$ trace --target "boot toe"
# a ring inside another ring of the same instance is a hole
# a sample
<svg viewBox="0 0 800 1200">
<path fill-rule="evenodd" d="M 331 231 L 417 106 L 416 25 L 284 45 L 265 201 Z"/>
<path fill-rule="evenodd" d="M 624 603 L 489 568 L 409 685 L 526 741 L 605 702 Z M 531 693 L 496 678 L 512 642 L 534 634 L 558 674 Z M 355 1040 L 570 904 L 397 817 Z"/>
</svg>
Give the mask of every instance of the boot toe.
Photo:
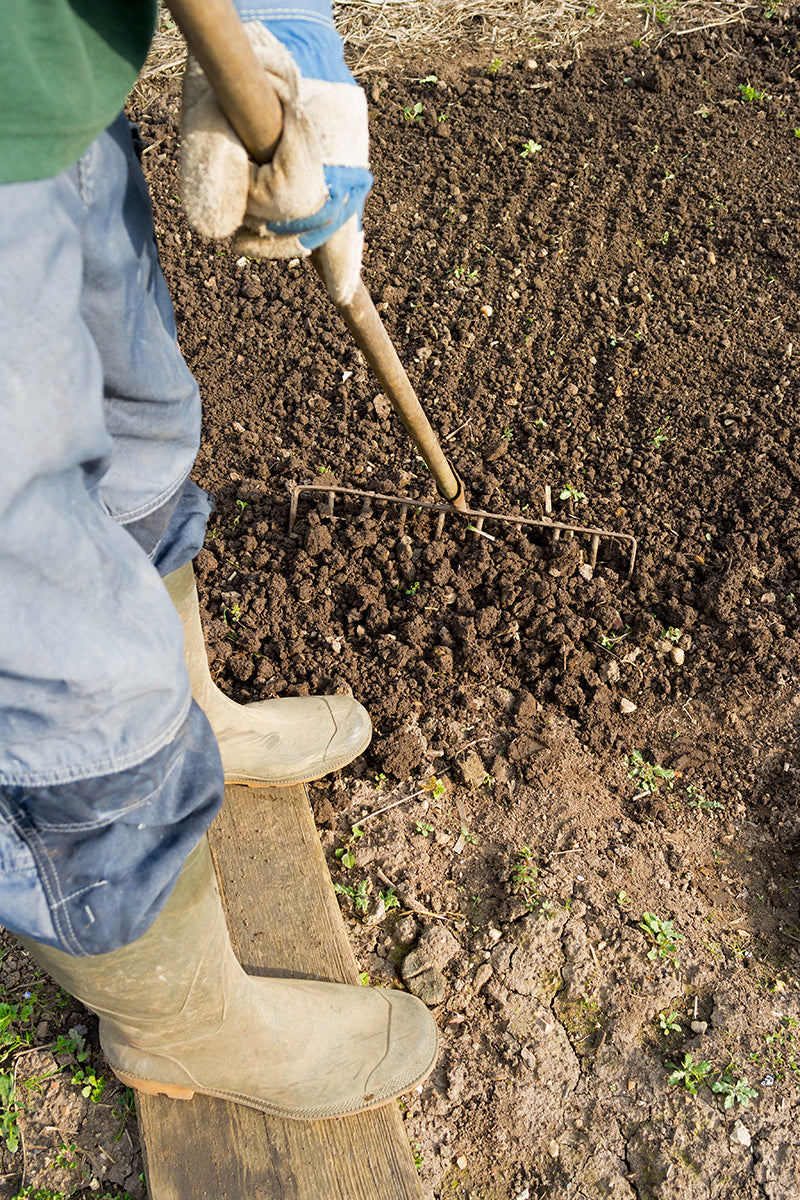
<svg viewBox="0 0 800 1200">
<path fill-rule="evenodd" d="M 349 695 L 334 695 L 325 697 L 287 697 L 237 706 L 234 722 L 229 712 L 226 726 L 216 729 L 226 782 L 259 785 L 285 786 L 312 781 L 342 768 L 359 756 L 369 744 L 372 733 L 370 717 L 365 708 Z"/>
</svg>

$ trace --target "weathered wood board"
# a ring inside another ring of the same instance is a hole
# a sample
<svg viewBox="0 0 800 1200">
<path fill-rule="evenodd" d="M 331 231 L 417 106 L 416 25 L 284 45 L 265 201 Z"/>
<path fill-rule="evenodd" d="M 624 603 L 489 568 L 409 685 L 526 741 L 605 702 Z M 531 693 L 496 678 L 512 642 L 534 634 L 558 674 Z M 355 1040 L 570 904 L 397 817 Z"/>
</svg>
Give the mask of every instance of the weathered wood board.
<svg viewBox="0 0 800 1200">
<path fill-rule="evenodd" d="M 421 1200 L 422 1193 L 398 1107 L 394 1103 L 364 1114 L 330 1121 L 299 1122 L 270 1117 L 245 1107 L 199 1096 L 188 1102 L 139 1095 L 137 1102 L 150 1200 Z M 246 970 L 256 974 L 299 976 L 357 983 L 358 971 L 332 887 L 304 787 L 257 789 L 233 786 L 226 788 L 226 804 L 209 834 L 235 951 Z"/>
</svg>

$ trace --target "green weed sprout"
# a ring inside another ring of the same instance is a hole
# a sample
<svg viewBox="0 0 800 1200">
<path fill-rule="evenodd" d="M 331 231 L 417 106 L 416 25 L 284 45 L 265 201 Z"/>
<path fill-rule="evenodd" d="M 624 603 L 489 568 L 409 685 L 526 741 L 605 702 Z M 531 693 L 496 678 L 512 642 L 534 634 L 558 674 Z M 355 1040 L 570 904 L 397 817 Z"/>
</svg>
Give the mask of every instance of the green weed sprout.
<svg viewBox="0 0 800 1200">
<path fill-rule="evenodd" d="M 421 121 L 424 111 L 424 105 L 420 100 L 412 106 L 410 105 L 404 108 L 404 120 L 415 122 Z"/>
<path fill-rule="evenodd" d="M 664 1065 L 673 1072 L 667 1081 L 672 1085 L 679 1085 L 685 1087 L 692 1095 L 696 1095 L 698 1086 L 703 1083 L 712 1068 L 712 1064 L 706 1060 L 695 1062 L 692 1054 L 686 1053 L 681 1064 L 668 1063 Z"/>
<path fill-rule="evenodd" d="M 368 911 L 369 903 L 369 884 L 367 880 L 363 880 L 353 886 L 349 886 L 336 883 L 333 884 L 334 891 L 338 894 L 348 897 L 352 901 L 356 911 L 363 914 Z"/>
<path fill-rule="evenodd" d="M 533 139 L 530 139 L 524 143 L 519 156 L 526 159 L 543 150 L 543 146 Z"/>
<path fill-rule="evenodd" d="M 0 1072 L 0 1136 L 11 1154 L 16 1153 L 20 1143 L 20 1134 L 17 1119 L 19 1108 L 16 1098 L 13 1072 Z"/>
<path fill-rule="evenodd" d="M 747 1076 L 736 1080 L 726 1071 L 722 1076 L 711 1084 L 711 1089 L 714 1093 L 724 1096 L 723 1106 L 726 1111 L 737 1103 L 746 1108 L 751 1100 L 758 1098 L 759 1093 L 749 1085 Z"/>
<path fill-rule="evenodd" d="M 662 782 L 671 790 L 675 776 L 674 771 L 646 761 L 640 751 L 634 749 L 627 758 L 628 768 L 628 777 L 636 782 L 643 793 L 648 794 L 657 792 Z"/>
<path fill-rule="evenodd" d="M 363 829 L 356 825 L 352 827 L 350 837 L 345 845 L 335 850 L 334 855 L 345 869 L 350 870 L 356 865 L 356 860 L 352 851 L 353 843 L 365 835 Z"/>
<path fill-rule="evenodd" d="M 682 936 L 675 931 L 671 920 L 663 919 L 650 912 L 644 912 L 639 928 L 651 938 L 654 944 L 647 956 L 650 960 L 672 958 L 675 966 L 679 966 L 675 956 L 678 942 L 685 940 Z"/>
<path fill-rule="evenodd" d="M 676 1012 L 660 1012 L 658 1018 L 661 1031 L 666 1037 L 672 1032 L 682 1033 L 682 1028 L 677 1019 L 679 1014 Z"/>
<path fill-rule="evenodd" d="M 575 502 L 584 501 L 588 498 L 585 493 L 577 489 L 574 485 L 568 484 L 562 490 L 559 494 L 559 500 L 565 501 L 570 500 Z"/>
</svg>

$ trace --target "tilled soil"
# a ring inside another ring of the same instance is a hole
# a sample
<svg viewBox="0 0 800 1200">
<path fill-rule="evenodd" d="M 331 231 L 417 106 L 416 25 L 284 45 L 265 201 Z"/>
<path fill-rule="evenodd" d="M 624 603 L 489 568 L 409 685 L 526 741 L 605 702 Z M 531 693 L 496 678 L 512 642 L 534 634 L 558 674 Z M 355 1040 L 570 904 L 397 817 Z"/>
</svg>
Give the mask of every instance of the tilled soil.
<svg viewBox="0 0 800 1200">
<path fill-rule="evenodd" d="M 309 791 L 359 957 L 371 985 L 407 986 L 431 1004 L 443 1033 L 440 1064 L 428 1085 L 404 1101 L 407 1128 L 429 1197 L 787 1198 L 799 1195 L 800 954 L 798 855 L 800 514 L 798 503 L 797 242 L 800 227 L 799 7 L 650 47 L 630 45 L 559 62 L 416 63 L 397 78 L 369 78 L 376 185 L 367 206 L 365 280 L 475 508 L 542 520 L 549 486 L 554 520 L 636 536 L 639 549 L 630 579 L 628 545 L 604 536 L 593 567 L 590 541 L 487 519 L 480 534 L 449 516 L 439 538 L 427 516 L 378 502 L 367 515 L 339 499 L 333 520 L 303 498 L 297 524 L 287 530 L 289 485 L 320 481 L 435 501 L 430 478 L 309 268 L 250 262 L 191 235 L 179 214 L 175 154 L 179 99 L 172 83 L 139 114 L 165 272 L 175 299 L 182 347 L 205 393 L 205 434 L 196 474 L 219 503 L 197 566 L 213 673 L 237 700 L 332 690 L 353 692 L 372 712 L 375 740 L 360 763 Z"/>
</svg>

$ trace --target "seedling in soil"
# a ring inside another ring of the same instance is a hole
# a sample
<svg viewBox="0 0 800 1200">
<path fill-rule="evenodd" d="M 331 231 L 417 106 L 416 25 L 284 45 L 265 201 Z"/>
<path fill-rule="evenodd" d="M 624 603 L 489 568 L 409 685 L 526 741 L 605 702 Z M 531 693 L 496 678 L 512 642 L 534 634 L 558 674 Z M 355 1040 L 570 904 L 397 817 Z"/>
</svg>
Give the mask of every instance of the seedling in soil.
<svg viewBox="0 0 800 1200">
<path fill-rule="evenodd" d="M 17 1120 L 19 1108 L 16 1098 L 13 1072 L 0 1072 L 0 1136 L 11 1154 L 16 1153 L 20 1142 L 20 1135 Z"/>
<path fill-rule="evenodd" d="M 233 522 L 233 528 L 237 527 L 245 510 L 248 506 L 248 502 L 238 499 L 236 501 L 236 505 L 239 511 Z"/>
<path fill-rule="evenodd" d="M 538 873 L 533 860 L 534 856 L 528 846 L 524 846 L 517 852 L 517 860 L 511 871 L 511 881 L 514 891 L 520 895 L 529 911 L 533 911 L 539 896 L 539 891 L 536 881 Z"/>
<path fill-rule="evenodd" d="M 135 1097 L 134 1091 L 126 1086 L 123 1091 L 116 1096 L 112 1111 L 112 1115 L 119 1124 L 117 1131 L 114 1136 L 114 1141 L 119 1141 L 124 1134 L 128 1120 L 136 1116 Z"/>
<path fill-rule="evenodd" d="M 238 603 L 237 603 L 229 607 L 227 606 L 223 607 L 223 618 L 229 627 L 238 623 L 241 618 L 241 609 Z"/>
<path fill-rule="evenodd" d="M 672 1033 L 682 1033 L 682 1028 L 677 1019 L 679 1014 L 676 1012 L 661 1012 L 658 1017 L 659 1025 L 661 1032 L 667 1037 Z"/>
<path fill-rule="evenodd" d="M 90 1068 L 78 1067 L 72 1075 L 71 1083 L 81 1086 L 81 1092 L 84 1097 L 89 1098 L 95 1103 L 99 1101 L 106 1086 L 106 1080 L 104 1076 L 99 1076 Z"/>
<path fill-rule="evenodd" d="M 417 122 L 422 120 L 424 111 L 424 105 L 420 100 L 412 106 L 410 105 L 404 108 L 404 119 L 408 121 Z"/>
<path fill-rule="evenodd" d="M 424 1159 L 420 1146 L 418 1142 L 411 1142 L 411 1148 L 415 1167 L 420 1173 L 423 1165 Z"/>
<path fill-rule="evenodd" d="M 32 1037 L 32 1030 L 19 1030 L 15 1026 L 24 1026 L 30 1024 L 38 997 L 36 993 L 26 993 L 20 1004 L 0 1003 L 0 1057 L 5 1057 L 30 1044 Z"/>
<path fill-rule="evenodd" d="M 712 1091 L 724 1097 L 723 1106 L 726 1111 L 738 1103 L 743 1107 L 748 1107 L 750 1100 L 758 1098 L 759 1094 L 754 1088 L 750 1087 L 746 1076 L 739 1079 L 734 1079 L 730 1072 L 729 1066 L 721 1077 L 711 1084 Z"/>
<path fill-rule="evenodd" d="M 521 157 L 526 159 L 539 152 L 543 149 L 542 145 L 538 143 L 535 140 L 531 139 L 524 143 L 520 155 Z"/>
<path fill-rule="evenodd" d="M 658 428 L 655 433 L 652 439 L 652 444 L 655 449 L 660 449 L 663 444 L 668 440 L 668 435 L 662 432 L 662 428 Z"/>
<path fill-rule="evenodd" d="M 696 1095 L 698 1086 L 704 1083 L 712 1068 L 712 1064 L 706 1060 L 695 1062 L 691 1053 L 684 1054 L 682 1064 L 665 1063 L 666 1067 L 672 1071 L 668 1081 L 671 1085 L 680 1085 L 686 1088 L 692 1095 Z"/>
<path fill-rule="evenodd" d="M 73 1142 L 69 1144 L 62 1142 L 54 1161 L 55 1166 L 64 1170 L 76 1170 L 77 1164 L 75 1157 L 77 1150 L 77 1145 Z"/>
<path fill-rule="evenodd" d="M 387 782 L 387 775 L 383 772 L 381 772 L 375 775 L 376 790 L 380 790 L 383 784 Z"/>
<path fill-rule="evenodd" d="M 419 589 L 420 585 L 419 581 L 414 581 L 408 589 L 405 590 L 405 594 L 411 596 L 415 595 Z"/>
<path fill-rule="evenodd" d="M 784 1017 L 780 1027 L 775 1033 L 766 1035 L 764 1039 L 766 1050 L 762 1053 L 754 1053 L 749 1056 L 749 1061 L 760 1067 L 766 1067 L 775 1080 L 780 1080 L 786 1077 L 787 1070 L 800 1077 L 800 1047 L 796 1038 L 800 1030 L 800 1021 L 794 1018 Z"/>
<path fill-rule="evenodd" d="M 414 824 L 414 831 L 422 835 L 423 837 L 428 838 L 434 831 L 434 825 L 420 821 L 416 821 Z"/>
<path fill-rule="evenodd" d="M 352 850 L 354 843 L 364 835 L 364 831 L 358 826 L 353 826 L 351 830 L 351 835 L 344 847 L 339 848 L 334 852 L 334 856 L 341 864 L 344 868 L 350 870 L 355 866 L 356 860 Z"/>
<path fill-rule="evenodd" d="M 502 67 L 502 60 L 496 57 L 492 59 L 489 67 L 487 68 L 486 73 L 491 76 L 496 76 L 500 71 Z"/>
<path fill-rule="evenodd" d="M 574 502 L 585 501 L 587 498 L 586 494 L 569 483 L 559 494 L 559 500 L 565 501 L 570 500 Z"/>
<path fill-rule="evenodd" d="M 368 880 L 363 880 L 353 886 L 349 886 L 336 883 L 333 884 L 334 891 L 338 894 L 346 896 L 351 900 L 356 911 L 363 914 L 367 912 L 369 907 L 369 884 Z"/>
<path fill-rule="evenodd" d="M 63 1053 L 72 1054 L 78 1063 L 86 1062 L 89 1057 L 89 1052 L 86 1048 L 85 1038 L 81 1028 L 75 1027 L 69 1030 L 68 1036 L 60 1035 L 56 1038 L 55 1053 Z"/>
<path fill-rule="evenodd" d="M 661 638 L 675 644 L 679 642 L 682 636 L 682 629 L 675 627 L 668 627 L 661 630 Z"/>
<path fill-rule="evenodd" d="M 612 633 L 601 635 L 599 639 L 599 644 L 605 649 L 612 650 L 618 642 L 626 639 L 631 629 L 627 628 L 625 632 L 620 634 Z"/>
<path fill-rule="evenodd" d="M 439 800 L 446 792 L 446 786 L 444 782 L 434 775 L 430 777 L 424 786 L 424 791 L 429 792 L 433 799 Z"/>
<path fill-rule="evenodd" d="M 458 266 L 452 271 L 455 278 L 461 280 L 461 279 L 472 280 L 478 278 L 478 270 L 474 269 L 469 272 L 466 267 Z"/>
<path fill-rule="evenodd" d="M 765 91 L 758 91 L 750 84 L 739 85 L 740 92 L 743 99 L 748 102 L 752 102 L 758 100 L 770 101 L 773 97 Z"/>
<path fill-rule="evenodd" d="M 660 765 L 648 762 L 638 750 L 633 750 L 631 754 L 627 759 L 628 767 L 628 777 L 636 782 L 642 794 L 649 794 L 657 792 L 662 782 L 666 784 L 668 790 L 672 790 L 675 774 L 673 770 L 661 767 Z"/>
<path fill-rule="evenodd" d="M 647 956 L 649 960 L 673 958 L 674 967 L 678 968 L 678 961 L 676 957 L 677 943 L 685 939 L 673 929 L 672 920 L 662 919 L 650 912 L 645 912 L 639 928 L 651 938 L 654 944 Z"/>
<path fill-rule="evenodd" d="M 724 809 L 724 803 L 716 800 L 710 800 L 705 797 L 700 788 L 695 785 L 687 785 L 686 790 L 687 794 L 690 798 L 687 802 L 688 806 L 703 811 L 712 811 Z"/>
<path fill-rule="evenodd" d="M 399 903 L 400 903 L 394 888 L 390 887 L 384 892 L 379 893 L 383 901 L 385 910 L 389 911 L 394 908 L 399 908 Z"/>
</svg>

